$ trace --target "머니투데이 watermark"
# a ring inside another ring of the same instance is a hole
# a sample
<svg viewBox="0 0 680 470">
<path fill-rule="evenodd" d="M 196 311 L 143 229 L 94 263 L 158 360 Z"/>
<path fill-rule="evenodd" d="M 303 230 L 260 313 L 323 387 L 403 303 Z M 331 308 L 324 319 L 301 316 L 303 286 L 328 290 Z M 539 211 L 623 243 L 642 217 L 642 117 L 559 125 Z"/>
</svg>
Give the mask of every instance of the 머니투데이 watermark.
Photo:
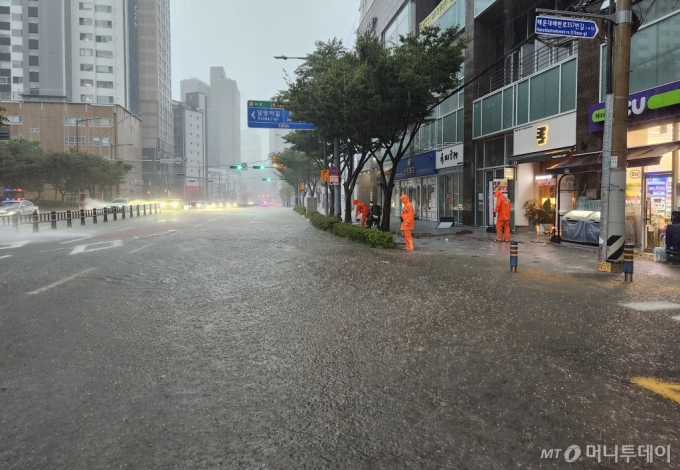
<svg viewBox="0 0 680 470">
<path fill-rule="evenodd" d="M 571 463 L 578 461 L 581 456 L 587 459 L 596 459 L 597 462 L 601 462 L 603 458 L 613 458 L 615 463 L 619 463 L 620 460 L 629 463 L 636 460 L 647 463 L 652 463 L 655 457 L 659 461 L 671 462 L 671 452 L 670 445 L 663 446 L 645 445 L 616 445 L 612 446 L 602 445 L 586 445 L 585 455 L 583 454 L 580 446 L 576 445 L 572 445 L 564 449 L 553 448 L 551 449 L 541 449 L 541 459 L 564 459 L 566 462 Z"/>
</svg>

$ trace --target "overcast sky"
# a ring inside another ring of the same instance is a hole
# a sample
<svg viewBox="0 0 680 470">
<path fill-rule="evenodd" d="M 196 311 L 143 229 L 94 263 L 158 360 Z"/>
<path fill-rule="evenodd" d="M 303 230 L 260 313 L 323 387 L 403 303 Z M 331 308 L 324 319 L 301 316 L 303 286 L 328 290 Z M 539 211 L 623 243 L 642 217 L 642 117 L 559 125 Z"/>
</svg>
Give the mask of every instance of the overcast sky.
<svg viewBox="0 0 680 470">
<path fill-rule="evenodd" d="M 209 83 L 209 70 L 211 66 L 223 66 L 228 77 L 237 81 L 241 96 L 242 129 L 247 126 L 245 104 L 246 100 L 258 99 L 267 100 L 285 86 L 282 69 L 286 69 L 290 74 L 301 61 L 273 59 L 274 55 L 303 56 L 312 51 L 316 40 L 326 40 L 336 37 L 354 42 L 352 31 L 358 27 L 359 0 L 171 0 L 172 56 L 172 94 L 175 101 L 180 99 L 180 80 L 195 77 Z"/>
</svg>

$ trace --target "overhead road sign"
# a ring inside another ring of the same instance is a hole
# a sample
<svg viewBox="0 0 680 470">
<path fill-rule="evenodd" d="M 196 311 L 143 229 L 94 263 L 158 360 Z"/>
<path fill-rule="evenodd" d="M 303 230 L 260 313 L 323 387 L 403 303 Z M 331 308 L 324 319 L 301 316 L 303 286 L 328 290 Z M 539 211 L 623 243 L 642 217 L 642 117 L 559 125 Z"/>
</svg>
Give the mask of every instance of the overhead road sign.
<svg viewBox="0 0 680 470">
<path fill-rule="evenodd" d="M 551 16 L 537 16 L 535 22 L 535 34 L 555 36 L 581 38 L 587 38 L 591 39 L 595 38 L 599 30 L 596 22 L 591 20 L 587 20 L 572 18 L 566 18 Z"/>
<path fill-rule="evenodd" d="M 266 101 L 260 101 L 250 100 L 248 103 L 247 120 L 249 128 L 289 129 L 290 130 L 315 130 L 316 128 L 313 124 L 300 122 L 293 119 L 293 113 L 280 107 L 277 103 Z"/>
</svg>

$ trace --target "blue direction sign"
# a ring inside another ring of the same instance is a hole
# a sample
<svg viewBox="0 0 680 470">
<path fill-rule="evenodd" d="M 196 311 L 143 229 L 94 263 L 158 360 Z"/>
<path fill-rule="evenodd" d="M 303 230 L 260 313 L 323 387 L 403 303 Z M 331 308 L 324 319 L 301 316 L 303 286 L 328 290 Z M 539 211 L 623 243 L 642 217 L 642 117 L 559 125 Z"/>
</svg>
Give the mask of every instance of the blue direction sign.
<svg viewBox="0 0 680 470">
<path fill-rule="evenodd" d="M 582 38 L 594 38 L 598 32 L 598 26 L 594 21 L 578 19 L 547 16 L 537 16 L 535 23 L 535 34 L 556 36 Z"/>
<path fill-rule="evenodd" d="M 281 108 L 248 107 L 248 128 L 269 128 L 280 129 L 303 130 L 315 130 L 314 124 L 300 122 L 293 120 L 291 112 Z M 258 102 L 262 104 L 267 102 Z"/>
</svg>

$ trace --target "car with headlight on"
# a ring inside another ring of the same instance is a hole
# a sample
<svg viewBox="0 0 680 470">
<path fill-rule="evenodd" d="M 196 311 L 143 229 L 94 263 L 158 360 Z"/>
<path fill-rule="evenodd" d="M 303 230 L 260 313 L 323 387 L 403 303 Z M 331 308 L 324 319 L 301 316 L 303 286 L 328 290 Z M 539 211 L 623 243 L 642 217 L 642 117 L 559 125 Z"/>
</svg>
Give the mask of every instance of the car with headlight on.
<svg viewBox="0 0 680 470">
<path fill-rule="evenodd" d="M 10 217 L 15 214 L 20 215 L 31 215 L 37 210 L 39 214 L 39 208 L 30 201 L 26 200 L 8 200 L 0 202 L 0 217 Z"/>
<path fill-rule="evenodd" d="M 168 200 L 161 201 L 160 204 L 160 208 L 163 210 L 183 210 L 184 208 L 184 202 L 179 199 L 166 199 Z"/>
<path fill-rule="evenodd" d="M 202 201 L 192 201 L 190 204 L 191 208 L 194 209 L 204 209 L 206 208 L 206 204 Z"/>
<path fill-rule="evenodd" d="M 112 207 L 111 208 L 115 207 L 119 209 L 129 206 L 131 202 L 129 198 L 117 198 L 115 199 L 114 199 L 108 203 L 108 207 Z"/>
</svg>

